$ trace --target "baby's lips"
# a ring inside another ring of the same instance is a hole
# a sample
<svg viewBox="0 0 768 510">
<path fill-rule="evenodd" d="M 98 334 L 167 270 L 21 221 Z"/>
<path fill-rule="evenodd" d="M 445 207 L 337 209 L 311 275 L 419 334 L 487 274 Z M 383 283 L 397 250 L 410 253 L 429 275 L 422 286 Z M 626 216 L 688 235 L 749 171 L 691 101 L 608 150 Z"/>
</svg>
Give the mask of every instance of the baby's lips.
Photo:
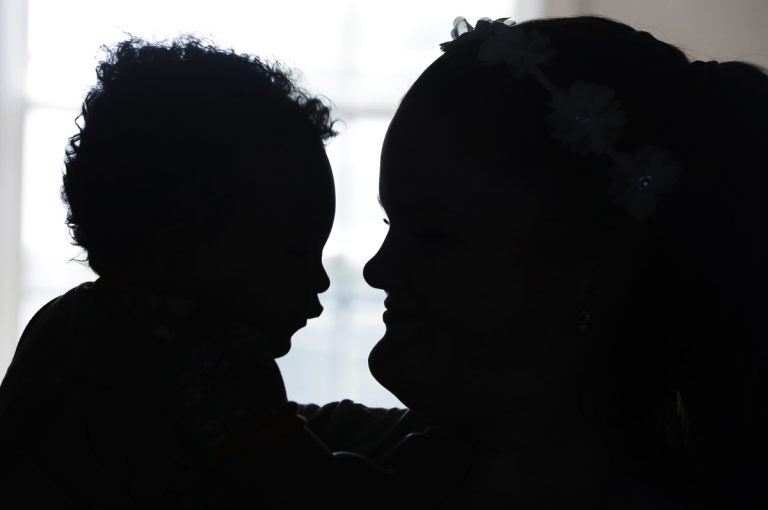
<svg viewBox="0 0 768 510">
<path fill-rule="evenodd" d="M 310 319 L 319 317 L 322 313 L 324 309 L 323 306 L 318 303 L 318 304 L 310 309 L 307 313 L 307 318 Z"/>
</svg>

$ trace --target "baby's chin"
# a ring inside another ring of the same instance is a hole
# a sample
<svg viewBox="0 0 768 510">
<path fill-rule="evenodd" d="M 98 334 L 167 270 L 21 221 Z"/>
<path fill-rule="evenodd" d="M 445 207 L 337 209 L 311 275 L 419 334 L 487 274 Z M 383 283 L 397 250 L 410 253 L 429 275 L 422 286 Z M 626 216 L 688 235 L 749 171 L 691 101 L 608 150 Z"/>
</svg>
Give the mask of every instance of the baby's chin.
<svg viewBox="0 0 768 510">
<path fill-rule="evenodd" d="M 306 325 L 306 321 L 301 322 L 290 325 L 282 323 L 278 325 L 262 325 L 260 328 L 267 339 L 270 349 L 274 358 L 279 358 L 286 355 L 290 350 L 292 346 L 292 336 Z"/>
<path fill-rule="evenodd" d="M 268 334 L 269 343 L 273 353 L 274 358 L 278 358 L 284 356 L 290 351 L 292 344 L 292 336 L 307 325 L 307 321 L 303 320 L 292 324 L 281 324 L 278 326 L 271 328 L 271 330 Z"/>
<path fill-rule="evenodd" d="M 279 358 L 286 355 L 290 350 L 292 345 L 291 340 L 291 335 L 286 337 L 270 338 L 269 342 L 270 348 L 272 352 L 274 358 Z"/>
</svg>

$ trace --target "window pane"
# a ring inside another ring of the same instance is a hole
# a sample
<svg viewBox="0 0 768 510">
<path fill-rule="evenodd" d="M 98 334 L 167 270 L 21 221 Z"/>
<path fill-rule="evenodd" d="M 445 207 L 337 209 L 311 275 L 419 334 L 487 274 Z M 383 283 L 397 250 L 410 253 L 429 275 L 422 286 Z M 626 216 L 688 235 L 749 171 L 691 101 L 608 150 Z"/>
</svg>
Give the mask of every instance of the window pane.
<svg viewBox="0 0 768 510">
<path fill-rule="evenodd" d="M 82 256 L 81 250 L 71 245 L 69 234 L 65 224 L 66 210 L 60 198 L 61 182 L 65 147 L 68 137 L 76 132 L 74 122 L 76 110 L 31 108 L 26 114 L 23 156 L 21 234 L 22 264 L 19 326 L 23 328 L 34 313 L 46 302 L 79 283 L 93 279 L 93 272 L 83 264 L 73 260 Z"/>
</svg>

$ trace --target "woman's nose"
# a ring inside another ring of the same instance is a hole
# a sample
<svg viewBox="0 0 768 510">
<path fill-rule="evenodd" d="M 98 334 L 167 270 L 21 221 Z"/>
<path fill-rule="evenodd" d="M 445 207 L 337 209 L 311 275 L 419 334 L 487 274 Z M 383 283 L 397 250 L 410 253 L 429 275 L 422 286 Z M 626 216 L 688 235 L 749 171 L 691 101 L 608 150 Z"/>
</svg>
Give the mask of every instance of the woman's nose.
<svg viewBox="0 0 768 510">
<path fill-rule="evenodd" d="M 364 265 L 363 275 L 365 280 L 371 287 L 386 290 L 390 289 L 397 286 L 397 280 L 402 279 L 403 275 L 401 270 L 396 263 L 396 247 L 393 242 L 391 235 L 388 233 L 377 253 Z"/>
<path fill-rule="evenodd" d="M 380 289 L 384 288 L 380 278 L 380 258 L 381 248 L 379 251 L 364 265 L 363 274 L 365 280 L 371 287 Z"/>
</svg>

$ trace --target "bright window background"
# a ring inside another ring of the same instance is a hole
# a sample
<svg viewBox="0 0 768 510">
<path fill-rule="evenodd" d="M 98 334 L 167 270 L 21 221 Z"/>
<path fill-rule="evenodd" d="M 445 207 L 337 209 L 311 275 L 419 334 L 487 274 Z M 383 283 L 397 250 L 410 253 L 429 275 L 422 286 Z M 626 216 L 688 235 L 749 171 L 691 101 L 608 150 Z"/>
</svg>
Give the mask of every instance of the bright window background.
<svg viewBox="0 0 768 510">
<path fill-rule="evenodd" d="M 36 310 L 52 298 L 95 275 L 85 266 L 73 260 L 83 254 L 70 244 L 64 221 L 66 212 L 59 198 L 64 150 L 68 138 L 76 132 L 74 121 L 85 93 L 95 80 L 94 67 L 101 56 L 100 47 L 125 39 L 130 34 L 154 41 L 191 33 L 240 52 L 277 60 L 302 71 L 301 83 L 313 93 L 325 95 L 335 103 L 335 117 L 343 120 L 340 135 L 327 146 L 337 185 L 337 215 L 324 259 L 333 285 L 321 298 L 326 311 L 295 336 L 292 351 L 279 362 L 292 400 L 319 402 L 350 398 L 372 405 L 394 406 L 400 403 L 372 379 L 367 368 L 367 354 L 382 334 L 383 293 L 369 288 L 362 279 L 362 266 L 374 254 L 386 231 L 376 199 L 379 151 L 385 130 L 402 95 L 425 67 L 439 55 L 438 43 L 448 40 L 453 18 L 460 14 L 472 20 L 482 17 L 516 17 L 520 8 L 515 0 L 433 1 L 394 0 L 375 2 L 344 0 L 264 1 L 28 0 L 28 54 L 23 142 L 19 334 Z M 536 15 L 532 0 L 524 5 L 526 16 Z M 8 352 L 1 359 L 11 359 Z"/>
</svg>

